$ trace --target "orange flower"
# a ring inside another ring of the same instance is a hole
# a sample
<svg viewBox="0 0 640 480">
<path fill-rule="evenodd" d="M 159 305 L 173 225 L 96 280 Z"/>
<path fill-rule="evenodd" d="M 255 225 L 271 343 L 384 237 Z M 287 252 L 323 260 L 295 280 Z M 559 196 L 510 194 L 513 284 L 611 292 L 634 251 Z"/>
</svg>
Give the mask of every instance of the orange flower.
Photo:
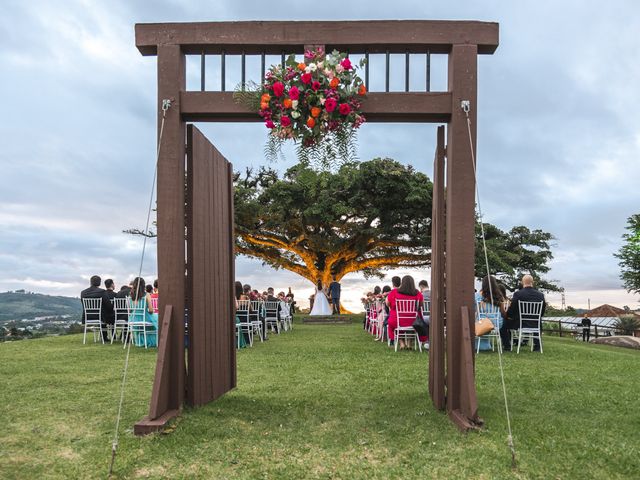
<svg viewBox="0 0 640 480">
<path fill-rule="evenodd" d="M 288 98 L 287 98 L 283 100 L 283 104 L 285 108 L 291 108 L 292 104 L 292 100 Z"/>
<path fill-rule="evenodd" d="M 300 71 L 304 71 L 306 67 L 306 64 L 304 63 L 299 63 L 297 66 Z"/>
<path fill-rule="evenodd" d="M 269 94 L 268 93 L 264 93 L 261 97 L 261 103 L 267 103 L 269 102 L 271 98 Z"/>
<path fill-rule="evenodd" d="M 358 94 L 362 96 L 367 94 L 367 90 L 364 84 L 361 84 L 358 90 Z"/>
<path fill-rule="evenodd" d="M 329 86 L 333 89 L 337 88 L 337 87 L 339 84 L 339 79 L 336 77 L 334 77 L 330 82 Z"/>
<path fill-rule="evenodd" d="M 309 128 L 313 128 L 314 127 L 316 123 L 314 119 L 315 118 L 309 117 L 306 122 L 306 124 Z"/>
<path fill-rule="evenodd" d="M 265 102 L 261 102 L 261 105 L 260 106 L 262 110 L 267 110 L 269 107 L 269 103 Z"/>
<path fill-rule="evenodd" d="M 313 117 L 317 118 L 320 114 L 321 112 L 321 108 L 317 107 L 312 107 L 311 109 L 311 113 L 312 117 Z"/>
</svg>

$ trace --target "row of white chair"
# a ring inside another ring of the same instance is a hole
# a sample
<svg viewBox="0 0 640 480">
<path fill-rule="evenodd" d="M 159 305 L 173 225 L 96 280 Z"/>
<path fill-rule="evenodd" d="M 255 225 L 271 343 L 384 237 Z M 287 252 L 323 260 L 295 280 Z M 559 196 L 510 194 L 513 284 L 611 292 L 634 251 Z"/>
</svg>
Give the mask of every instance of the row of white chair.
<svg viewBox="0 0 640 480">
<path fill-rule="evenodd" d="M 105 330 L 112 345 L 119 332 L 125 348 L 128 342 L 133 342 L 133 333 L 142 335 L 145 348 L 149 347 L 147 334 L 156 333 L 156 328 L 153 323 L 146 321 L 146 298 L 135 304 L 129 296 L 125 298 L 115 298 L 111 300 L 114 310 L 115 321 L 113 325 L 108 325 L 103 322 L 102 315 L 102 298 L 82 298 L 84 310 L 84 325 L 83 344 L 86 344 L 87 332 L 92 330 L 95 344 L 99 335 L 101 343 L 105 343 L 103 334 Z M 152 306 L 157 312 L 157 298 L 152 298 Z"/>
<path fill-rule="evenodd" d="M 542 339 L 541 330 L 543 301 L 535 302 L 518 300 L 518 306 L 520 321 L 517 336 L 517 353 L 519 353 L 523 340 L 529 340 L 532 352 L 534 347 L 534 339 L 539 340 L 540 350 L 542 354 Z M 480 337 L 476 337 L 476 353 L 479 353 L 480 343 L 480 338 L 489 338 L 491 342 L 491 346 L 493 351 L 495 350 L 495 344 L 497 341 L 499 353 L 502 353 L 502 344 L 500 334 L 500 326 L 502 322 L 501 314 L 498 308 L 486 302 L 476 302 L 476 321 L 485 318 L 490 320 L 493 325 L 493 329 L 488 333 Z M 527 322 L 527 327 L 523 326 L 523 322 Z M 514 338 L 509 339 L 513 343 Z"/>
<path fill-rule="evenodd" d="M 249 345 L 253 346 L 254 335 L 258 335 L 261 342 L 265 339 L 269 328 L 278 335 L 282 331 L 288 331 L 293 329 L 293 320 L 289 303 L 281 301 L 239 300 L 236 312 L 239 321 L 236 325 L 236 332 L 238 347 L 240 349 L 240 336 L 246 333 L 249 340 Z M 261 318 L 264 317 L 264 330 Z"/>
</svg>

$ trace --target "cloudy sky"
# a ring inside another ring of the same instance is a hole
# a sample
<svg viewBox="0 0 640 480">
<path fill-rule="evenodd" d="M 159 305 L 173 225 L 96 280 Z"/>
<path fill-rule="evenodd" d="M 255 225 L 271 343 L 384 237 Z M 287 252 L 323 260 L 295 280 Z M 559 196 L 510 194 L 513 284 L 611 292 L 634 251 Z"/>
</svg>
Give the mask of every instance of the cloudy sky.
<svg viewBox="0 0 640 480">
<path fill-rule="evenodd" d="M 77 295 L 93 273 L 114 278 L 118 285 L 137 274 L 142 242 L 121 233 L 124 228 L 144 225 L 155 157 L 156 58 L 140 56 L 133 43 L 135 22 L 342 19 L 471 19 L 500 22 L 500 46 L 494 55 L 479 58 L 478 175 L 485 220 L 506 229 L 519 224 L 552 232 L 556 238 L 550 277 L 565 287 L 567 304 L 578 307 L 608 303 L 637 307 L 639 299 L 621 289 L 617 261 L 612 255 L 619 248 L 627 217 L 640 211 L 640 96 L 636 88 L 640 79 L 640 49 L 636 48 L 640 24 L 640 3 L 633 1 L 470 1 L 448 2 L 397 0 L 392 3 L 326 1 L 312 8 L 305 2 L 218 1 L 214 2 L 106 0 L 85 1 L 5 0 L 0 18 L 0 145 L 0 291 L 22 288 L 43 293 Z M 435 125 L 369 124 L 361 129 L 359 158 L 386 156 L 411 164 L 431 175 Z M 207 124 L 200 127 L 236 168 L 261 165 L 266 130 L 259 124 Z M 238 279 L 262 289 L 270 285 L 283 290 L 289 286 L 304 299 L 311 293 L 311 284 L 293 274 L 271 271 L 253 260 L 237 260 Z M 359 295 L 373 283 L 353 274 L 343 280 L 347 306 L 357 307 Z M 433 58 L 433 90 L 445 90 L 446 59 Z M 150 245 L 142 275 L 155 278 L 155 244 Z M 398 61 L 391 83 L 392 89 L 402 89 L 403 64 Z M 372 73 L 371 90 L 380 89 L 383 80 Z M 229 64 L 227 86 L 237 82 Z M 417 277 L 427 277 L 429 271 L 411 271 Z M 188 83 L 195 86 L 198 78 L 190 74 Z M 290 154 L 281 169 L 295 161 Z M 210 82 L 218 78 L 213 64 Z M 559 296 L 549 295 L 551 301 L 559 304 Z"/>
</svg>

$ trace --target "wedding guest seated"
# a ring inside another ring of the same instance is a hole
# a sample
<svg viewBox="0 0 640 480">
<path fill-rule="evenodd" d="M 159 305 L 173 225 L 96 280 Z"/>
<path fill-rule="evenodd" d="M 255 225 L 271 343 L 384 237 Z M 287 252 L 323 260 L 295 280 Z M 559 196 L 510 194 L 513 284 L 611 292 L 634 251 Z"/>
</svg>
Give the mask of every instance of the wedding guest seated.
<svg viewBox="0 0 640 480">
<path fill-rule="evenodd" d="M 418 308 L 421 308 L 423 297 L 421 293 L 416 289 L 413 277 L 408 275 L 403 277 L 398 288 L 391 291 L 387 297 L 386 302 L 389 307 L 388 325 L 387 332 L 392 346 L 395 339 L 394 329 L 398 326 L 397 305 L 397 300 L 415 300 Z M 399 325 L 403 327 L 412 325 L 416 317 L 412 318 L 402 318 Z M 420 342 L 424 343 L 428 340 L 425 335 L 418 338 Z M 400 348 L 404 348 L 408 347 L 402 339 L 399 344 Z"/>
<path fill-rule="evenodd" d="M 491 276 L 485 276 L 482 281 L 482 286 L 477 303 L 480 309 L 485 315 L 480 314 L 478 318 L 491 318 L 492 322 L 495 328 L 501 329 L 504 323 L 506 316 L 506 311 L 504 307 L 504 298 L 495 277 Z M 489 337 L 476 337 L 476 349 L 479 343 L 479 350 L 491 350 L 491 341 Z M 493 314 L 499 314 L 497 326 L 493 321 L 494 319 Z M 490 317 L 485 316 L 487 313 L 493 315 Z"/>
<path fill-rule="evenodd" d="M 152 325 L 146 328 L 146 347 L 156 347 L 157 345 L 158 315 L 153 312 L 150 295 L 146 291 L 146 287 L 144 279 L 140 277 L 136 277 L 132 282 L 131 299 L 131 305 L 135 308 L 145 306 L 144 313 L 144 317 L 139 311 L 132 311 L 129 315 L 129 322 L 145 322 Z M 145 346 L 145 339 L 143 334 L 140 332 L 134 334 L 133 340 L 135 345 L 140 346 Z"/>
<path fill-rule="evenodd" d="M 99 287 L 102 282 L 100 276 L 95 275 L 90 278 L 90 287 L 82 291 L 80 295 L 80 299 L 89 298 L 98 298 L 102 299 L 101 306 L 101 321 L 102 325 L 101 330 L 103 338 L 106 342 L 108 339 L 108 333 L 106 327 L 106 320 L 113 315 L 113 306 L 105 290 Z M 83 325 L 85 321 L 85 317 L 84 304 L 83 302 L 82 323 Z"/>
<path fill-rule="evenodd" d="M 532 276 L 528 274 L 522 277 L 522 289 L 517 290 L 513 295 L 510 305 L 507 312 L 507 320 L 500 331 L 503 344 L 503 350 L 511 351 L 510 335 L 508 330 L 519 330 L 520 326 L 520 321 L 518 301 L 523 301 L 542 302 L 542 309 L 541 316 L 544 316 L 546 305 L 545 298 L 543 293 L 534 288 L 534 280 Z M 538 338 L 533 338 L 533 351 L 540 351 L 540 346 Z M 533 327 L 533 325 L 525 320 L 522 325 L 525 327 Z"/>
<path fill-rule="evenodd" d="M 110 279 L 106 279 L 104 283 L 106 291 L 106 294 L 110 302 L 113 306 L 113 300 L 116 296 L 114 280 Z M 115 321 L 115 312 L 112 308 L 111 312 L 107 312 L 105 317 L 103 317 L 106 324 L 112 326 L 114 325 Z"/>
<path fill-rule="evenodd" d="M 425 301 L 430 301 L 430 291 L 428 282 L 425 280 L 421 280 L 418 285 L 419 288 L 422 294 Z"/>
<path fill-rule="evenodd" d="M 244 289 L 242 283 L 236 280 L 234 288 L 235 292 L 235 306 L 237 311 L 239 305 L 239 301 L 244 300 L 249 300 L 248 296 L 244 295 Z M 239 339 L 237 344 L 239 348 L 243 348 L 247 346 L 248 342 L 247 334 L 248 333 L 244 332 Z M 236 325 L 242 323 L 240 318 L 236 313 L 235 320 Z M 245 319 L 246 322 L 249 319 Z"/>
</svg>

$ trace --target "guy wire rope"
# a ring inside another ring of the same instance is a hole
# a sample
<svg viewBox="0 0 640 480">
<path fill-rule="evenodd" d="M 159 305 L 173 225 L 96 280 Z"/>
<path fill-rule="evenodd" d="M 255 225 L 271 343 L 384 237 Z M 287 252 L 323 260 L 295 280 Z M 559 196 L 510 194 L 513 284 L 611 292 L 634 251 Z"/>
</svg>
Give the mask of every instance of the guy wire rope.
<svg viewBox="0 0 640 480">
<path fill-rule="evenodd" d="M 483 220 L 478 183 L 475 153 L 474 150 L 471 129 L 471 121 L 469 116 L 470 106 L 470 101 L 464 99 L 461 103 L 461 107 L 465 114 L 467 122 L 467 127 L 474 173 L 476 196 L 480 221 L 481 233 L 484 257 L 487 276 L 490 276 L 490 272 L 488 258 Z M 502 349 L 498 348 L 498 355 L 501 378 L 508 432 L 507 443 L 510 449 L 513 469 L 517 469 L 515 446 L 513 440 L 506 388 L 502 358 Z M 491 282 L 489 281 L 490 298 L 492 307 L 495 307 L 493 300 L 493 295 Z"/>
<path fill-rule="evenodd" d="M 141 256 L 138 279 L 141 277 L 149 229 L 150 219 L 155 191 L 158 162 L 164 127 L 167 110 L 171 107 L 171 100 L 167 99 L 162 99 L 162 117 L 158 141 L 156 158 L 150 198 L 148 207 L 146 223 L 143 238 L 144 238 Z M 127 373 L 129 361 L 131 345 L 131 340 L 129 339 L 126 352 L 120 391 L 120 396 L 117 413 L 114 437 L 112 444 L 112 450 L 108 476 L 110 479 L 112 475 L 118 446 L 119 436 L 119 428 L 121 417 Z M 134 285 L 135 289 L 140 286 Z"/>
</svg>

